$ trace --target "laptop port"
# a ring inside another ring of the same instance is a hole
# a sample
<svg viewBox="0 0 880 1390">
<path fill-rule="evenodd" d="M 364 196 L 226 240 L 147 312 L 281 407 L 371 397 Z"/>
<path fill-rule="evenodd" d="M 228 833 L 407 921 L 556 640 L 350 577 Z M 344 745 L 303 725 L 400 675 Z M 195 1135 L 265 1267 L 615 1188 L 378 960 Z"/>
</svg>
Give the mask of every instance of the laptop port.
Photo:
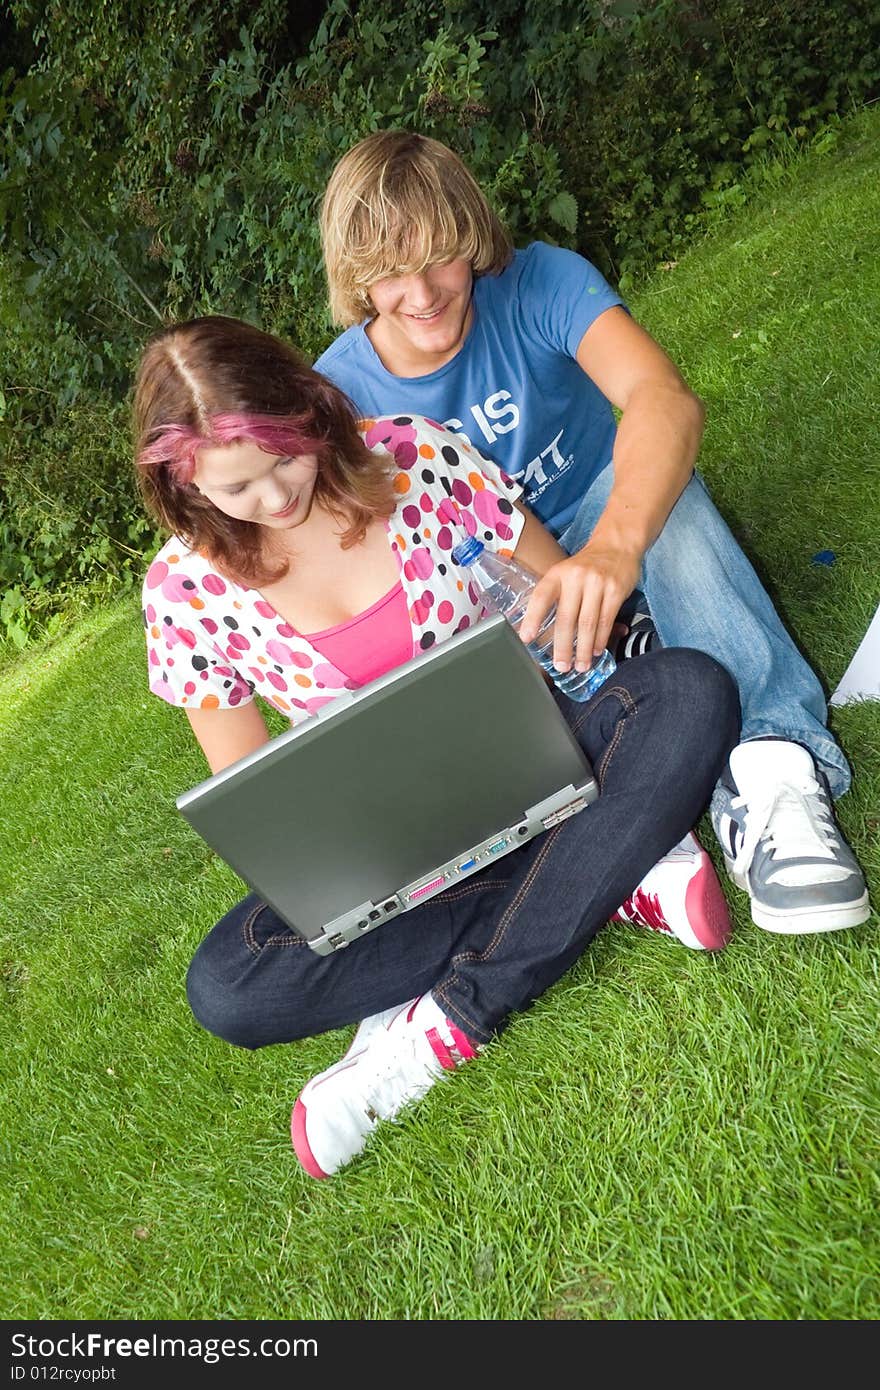
<svg viewBox="0 0 880 1390">
<path fill-rule="evenodd" d="M 509 841 L 507 837 L 506 837 L 497 841 L 488 847 L 486 853 L 490 855 L 498 853 L 508 845 Z"/>
<path fill-rule="evenodd" d="M 407 895 L 407 899 L 411 902 L 416 901 L 441 885 L 445 882 L 445 874 L 440 874 L 439 876 L 415 889 Z"/>
<path fill-rule="evenodd" d="M 472 857 L 458 864 L 457 871 L 462 873 L 467 871 L 474 867 L 477 862 L 476 857 Z"/>
</svg>

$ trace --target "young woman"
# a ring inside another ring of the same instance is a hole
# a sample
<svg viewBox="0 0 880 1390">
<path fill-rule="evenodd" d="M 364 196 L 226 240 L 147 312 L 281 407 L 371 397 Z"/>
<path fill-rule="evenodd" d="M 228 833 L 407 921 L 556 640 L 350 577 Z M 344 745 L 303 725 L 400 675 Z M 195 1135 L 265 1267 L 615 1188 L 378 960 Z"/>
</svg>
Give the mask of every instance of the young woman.
<svg viewBox="0 0 880 1390">
<path fill-rule="evenodd" d="M 330 177 L 320 223 L 332 314 L 345 331 L 314 365 L 343 388 L 364 414 L 419 409 L 470 439 L 524 487 L 524 498 L 568 552 L 546 572 L 527 616 L 533 630 L 556 601 L 557 665 L 570 659 L 573 635 L 581 653 L 604 647 L 619 607 L 637 585 L 643 590 L 662 643 L 699 648 L 719 660 L 738 682 L 744 730 L 712 798 L 712 819 L 729 871 L 749 896 L 755 924 L 778 933 L 810 933 L 855 926 L 871 914 L 864 876 L 834 820 L 831 796 L 842 796 L 850 783 L 850 768 L 828 728 L 823 689 L 787 633 L 761 583 L 693 470 L 703 431 L 703 407 L 665 352 L 633 318 L 596 268 L 576 253 L 537 242 L 517 251 L 468 169 L 451 149 L 410 130 L 370 134 L 343 156 Z M 655 876 L 664 908 L 667 897 L 659 867 Z"/>
<path fill-rule="evenodd" d="M 257 693 L 294 723 L 308 718 L 345 688 L 363 684 L 483 616 L 478 601 L 449 558 L 455 541 L 477 531 L 488 547 L 509 552 L 540 574 L 560 557 L 558 544 L 518 500 L 520 488 L 461 438 L 417 415 L 358 422 L 348 399 L 278 340 L 236 320 L 213 317 L 169 327 L 147 345 L 138 373 L 135 402 L 138 471 L 146 504 L 172 534 L 149 568 L 143 588 L 151 690 L 169 703 L 182 707 L 213 772 L 257 748 L 269 737 L 253 695 Z M 360 1151 L 374 1128 L 483 1046 L 567 970 L 622 901 L 699 816 L 738 731 L 738 705 L 731 681 L 719 664 L 696 652 L 669 649 L 624 664 L 586 705 L 556 699 L 597 774 L 602 792 L 593 807 L 331 957 L 318 956 L 253 894 L 231 910 L 198 947 L 187 978 L 188 998 L 198 1022 L 229 1042 L 252 1049 L 355 1023 L 360 1025 L 346 1058 L 307 1083 L 293 1109 L 292 1138 L 300 1163 L 317 1178 L 334 1172 Z"/>
</svg>

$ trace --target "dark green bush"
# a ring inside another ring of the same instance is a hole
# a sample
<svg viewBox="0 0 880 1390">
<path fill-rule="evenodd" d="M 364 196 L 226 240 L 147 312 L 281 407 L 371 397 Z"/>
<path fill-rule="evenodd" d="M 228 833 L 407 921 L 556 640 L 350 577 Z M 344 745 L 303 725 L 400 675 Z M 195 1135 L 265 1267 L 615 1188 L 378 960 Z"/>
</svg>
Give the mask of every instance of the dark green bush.
<svg viewBox="0 0 880 1390">
<path fill-rule="evenodd" d="M 626 288 L 655 263 L 675 255 L 714 210 L 741 200 L 748 167 L 821 135 L 832 141 L 838 118 L 880 93 L 880 0 L 774 2 L 763 0 L 496 0 L 490 8 L 473 0 L 366 0 L 290 6 L 280 0 L 104 0 L 17 0 L 4 22 L 8 68 L 0 83 L 0 327 L 5 345 L 0 377 L 0 584 L 9 592 L 0 620 L 21 636 L 27 629 L 28 598 L 104 571 L 125 574 L 147 539 L 129 476 L 124 402 L 139 346 L 160 321 L 207 311 L 233 312 L 290 337 L 313 356 L 330 340 L 316 226 L 316 206 L 334 160 L 364 133 L 390 125 L 410 125 L 454 145 L 473 168 L 520 243 L 538 236 L 578 248 Z"/>
</svg>

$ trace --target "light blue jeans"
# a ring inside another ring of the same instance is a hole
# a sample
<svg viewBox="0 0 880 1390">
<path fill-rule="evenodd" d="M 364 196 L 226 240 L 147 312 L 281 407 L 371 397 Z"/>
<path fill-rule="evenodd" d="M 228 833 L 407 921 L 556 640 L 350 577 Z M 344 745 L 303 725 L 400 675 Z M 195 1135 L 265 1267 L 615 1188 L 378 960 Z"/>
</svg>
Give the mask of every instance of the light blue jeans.
<svg viewBox="0 0 880 1390">
<path fill-rule="evenodd" d="M 808 748 L 827 779 L 832 796 L 840 797 L 850 786 L 851 773 L 843 753 L 826 727 L 827 709 L 821 685 L 784 628 L 760 580 L 713 503 L 701 478 L 696 473 L 673 509 L 659 537 L 644 556 L 641 585 L 663 645 L 695 648 L 715 657 L 735 679 L 740 693 L 743 739 L 772 735 L 801 743 Z M 614 476 L 611 464 L 593 482 L 576 516 L 558 539 L 571 555 L 585 544 L 606 504 Z"/>
</svg>

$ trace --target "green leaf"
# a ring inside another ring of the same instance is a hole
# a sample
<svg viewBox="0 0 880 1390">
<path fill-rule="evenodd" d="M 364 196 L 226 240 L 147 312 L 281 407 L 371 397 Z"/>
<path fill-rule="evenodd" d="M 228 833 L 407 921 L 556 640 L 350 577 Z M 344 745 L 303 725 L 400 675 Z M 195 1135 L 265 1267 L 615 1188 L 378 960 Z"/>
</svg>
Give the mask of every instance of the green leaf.
<svg viewBox="0 0 880 1390">
<path fill-rule="evenodd" d="M 572 195 L 567 192 L 559 192 L 548 205 L 548 214 L 569 233 L 573 233 L 576 229 L 578 213 L 577 203 Z"/>
<path fill-rule="evenodd" d="M 25 606 L 25 599 L 20 589 L 16 586 L 5 591 L 0 604 L 0 619 L 8 625 L 12 619 L 12 615 Z"/>
<path fill-rule="evenodd" d="M 15 622 L 7 625 L 7 636 L 17 650 L 21 650 L 27 645 L 28 639 L 28 634 L 26 628 L 19 623 Z"/>
</svg>

